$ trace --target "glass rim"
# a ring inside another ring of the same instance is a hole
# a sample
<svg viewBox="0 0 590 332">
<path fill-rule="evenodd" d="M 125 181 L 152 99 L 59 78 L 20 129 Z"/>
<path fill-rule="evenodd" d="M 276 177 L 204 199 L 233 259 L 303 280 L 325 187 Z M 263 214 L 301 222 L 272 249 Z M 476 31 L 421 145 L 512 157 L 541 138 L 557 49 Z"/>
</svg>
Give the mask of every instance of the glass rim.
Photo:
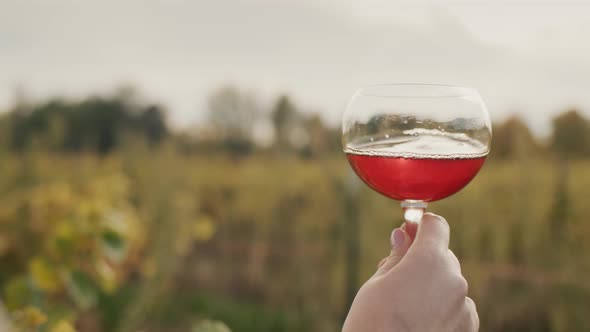
<svg viewBox="0 0 590 332">
<path fill-rule="evenodd" d="M 382 84 L 372 84 L 359 88 L 354 94 L 367 97 L 390 98 L 417 99 L 444 98 L 458 98 L 470 96 L 479 96 L 479 93 L 473 88 L 448 84 L 422 83 L 386 83 Z"/>
</svg>

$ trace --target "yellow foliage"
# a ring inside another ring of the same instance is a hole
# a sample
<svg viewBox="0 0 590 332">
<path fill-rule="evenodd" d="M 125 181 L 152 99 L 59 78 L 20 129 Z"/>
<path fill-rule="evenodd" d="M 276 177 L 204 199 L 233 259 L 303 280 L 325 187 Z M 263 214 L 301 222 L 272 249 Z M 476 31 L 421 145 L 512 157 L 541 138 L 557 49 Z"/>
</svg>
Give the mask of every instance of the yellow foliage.
<svg viewBox="0 0 590 332">
<path fill-rule="evenodd" d="M 67 239 L 71 238 L 75 235 L 73 226 L 71 224 L 67 219 L 62 219 L 62 220 L 58 222 L 55 228 L 54 232 L 56 237 Z"/>
<path fill-rule="evenodd" d="M 44 259 L 40 257 L 34 257 L 29 263 L 29 272 L 32 279 L 36 286 L 40 289 L 49 293 L 53 293 L 59 290 L 61 286 L 59 278 L 56 270 Z"/>
<path fill-rule="evenodd" d="M 47 319 L 46 315 L 41 312 L 38 308 L 30 306 L 29 306 L 24 309 L 24 315 L 25 319 L 29 322 L 30 326 L 38 326 L 45 323 Z"/>
<path fill-rule="evenodd" d="M 216 321 L 207 320 L 200 322 L 191 328 L 191 332 L 231 332 L 231 331 L 227 325 L 226 325 L 222 322 Z"/>
<path fill-rule="evenodd" d="M 23 309 L 13 312 L 12 315 L 16 325 L 24 329 L 35 329 L 46 322 L 48 317 L 37 308 L 32 306 L 28 306 Z"/>
<path fill-rule="evenodd" d="M 53 326 L 49 331 L 50 332 L 76 332 L 76 331 L 70 322 L 63 320 L 61 320 Z"/>
<path fill-rule="evenodd" d="M 130 200 L 130 182 L 122 169 L 122 165 L 93 158 L 75 158 L 39 156 L 31 156 L 22 160 L 18 159 L 7 161 L 14 169 L 12 177 L 35 177 L 35 182 L 20 186 L 1 187 L 8 182 L 0 180 L 0 187 L 6 194 L 0 202 L 0 255 L 13 255 L 23 261 L 15 266 L 3 267 L 3 271 L 15 271 L 4 276 L 6 281 L 2 286 L 2 301 L 11 309 L 18 309 L 21 314 L 28 303 L 37 303 L 72 311 L 93 308 L 98 291 L 113 293 L 139 268 L 146 243 L 144 226 L 137 208 Z M 70 326 L 66 322 L 56 325 L 52 331 L 66 331 Z M 74 280 L 71 275 L 80 276 Z"/>
<path fill-rule="evenodd" d="M 193 223 L 193 235 L 196 241 L 202 242 L 211 239 L 215 232 L 215 226 L 213 222 L 209 217 L 205 216 L 201 216 L 198 220 Z"/>
<path fill-rule="evenodd" d="M 344 159 L 311 160 L 247 158 L 238 162 L 215 158 L 112 155 L 105 159 L 86 157 L 43 156 L 23 162 L 13 157 L 5 162 L 15 169 L 0 179 L 0 188 L 6 193 L 0 203 L 0 253 L 7 257 L 3 270 L 2 300 L 12 310 L 39 303 L 49 308 L 62 307 L 74 314 L 80 311 L 99 312 L 97 295 L 114 294 L 128 283 L 142 283 L 150 279 L 172 289 L 177 285 L 160 277 L 167 268 L 182 281 L 194 277 L 199 287 L 230 293 L 237 284 L 246 294 L 256 294 L 271 306 L 306 312 L 292 312 L 297 317 L 314 317 L 326 324 L 327 328 L 307 330 L 334 330 L 345 304 L 345 238 L 349 217 L 345 204 L 357 203 L 360 241 L 360 279 L 368 278 L 386 249 L 390 232 L 402 222 L 399 204 L 382 197 L 361 184 L 352 200 L 345 200 L 343 181 L 349 169 Z M 429 206 L 428 210 L 445 216 L 452 228 L 451 248 L 461 260 L 464 272 L 470 283 L 470 293 L 488 315 L 482 323 L 491 324 L 505 314 L 533 304 L 539 304 L 557 331 L 565 331 L 564 322 L 576 322 L 575 312 L 586 315 L 590 296 L 582 291 L 590 272 L 590 223 L 584 221 L 589 212 L 590 182 L 589 162 L 572 162 L 568 186 L 569 202 L 566 220 L 552 221 L 550 215 L 555 203 L 556 170 L 550 161 L 533 161 L 527 166 L 516 161 L 502 162 L 490 160 L 471 184 L 458 194 Z M 498 291 L 514 272 L 519 283 L 505 294 L 522 294 L 521 307 L 514 306 Z M 6 177 L 24 176 L 15 170 L 26 167 L 35 182 L 14 186 Z M 50 332 L 73 331 L 68 320 L 53 326 Z M 562 286 L 568 287 L 559 306 L 551 307 L 557 298 Z M 546 300 L 540 301 L 528 296 L 537 287 Z M 171 189 L 162 192 L 159 183 L 171 183 Z M 79 277 L 75 283 L 67 278 L 74 270 Z M 552 236 L 556 229 L 562 231 L 560 239 Z M 184 254 L 190 254 L 190 260 L 180 261 Z M 218 241 L 209 245 L 201 245 L 201 241 Z M 50 323 L 63 318 L 49 316 Z M 211 323 L 197 328 L 212 328 Z M 308 304 L 301 310 L 300 301 Z"/>
</svg>

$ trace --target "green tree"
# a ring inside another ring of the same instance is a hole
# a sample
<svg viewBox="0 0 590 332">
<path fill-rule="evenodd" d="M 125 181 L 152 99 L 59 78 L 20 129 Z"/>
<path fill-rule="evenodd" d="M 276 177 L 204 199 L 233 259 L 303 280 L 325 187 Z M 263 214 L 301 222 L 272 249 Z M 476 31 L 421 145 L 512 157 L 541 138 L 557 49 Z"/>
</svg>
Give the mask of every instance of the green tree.
<svg viewBox="0 0 590 332">
<path fill-rule="evenodd" d="M 302 152 L 308 157 L 317 157 L 330 152 L 339 151 L 341 147 L 340 140 L 341 135 L 339 129 L 336 133 L 325 125 L 319 114 L 312 114 L 305 117 L 303 121 L 303 125 L 308 137 L 308 141 Z"/>
<path fill-rule="evenodd" d="M 164 111 L 162 107 L 158 105 L 151 105 L 146 108 L 139 116 L 138 122 L 144 133 L 147 140 L 150 145 L 154 145 L 160 142 L 168 133 L 168 131 L 164 115 Z"/>
<path fill-rule="evenodd" d="M 3 120 L 8 121 L 10 130 L 10 147 L 16 151 L 23 151 L 34 145 L 53 151 L 64 151 L 69 152 L 90 151 L 105 154 L 119 147 L 129 135 L 140 137 L 152 145 L 159 142 L 166 137 L 168 132 L 163 110 L 160 106 L 152 105 L 146 106 L 130 102 L 125 94 L 119 94 L 112 97 L 92 97 L 82 101 L 73 101 L 62 99 L 54 99 L 34 105 L 27 103 L 20 103 L 15 106 L 9 116 L 5 116 Z"/>
<path fill-rule="evenodd" d="M 582 116 L 577 110 L 573 109 L 558 116 L 553 119 L 553 131 L 551 143 L 551 146 L 556 155 L 568 159 L 581 158 L 590 156 L 590 125 L 587 119 Z"/>
<path fill-rule="evenodd" d="M 500 159 L 512 159 L 519 156 L 534 154 L 539 151 L 539 146 L 535 138 L 526 124 L 522 119 L 517 116 L 512 116 L 502 123 L 494 126 L 494 130 L 492 144 L 492 155 Z"/>
</svg>

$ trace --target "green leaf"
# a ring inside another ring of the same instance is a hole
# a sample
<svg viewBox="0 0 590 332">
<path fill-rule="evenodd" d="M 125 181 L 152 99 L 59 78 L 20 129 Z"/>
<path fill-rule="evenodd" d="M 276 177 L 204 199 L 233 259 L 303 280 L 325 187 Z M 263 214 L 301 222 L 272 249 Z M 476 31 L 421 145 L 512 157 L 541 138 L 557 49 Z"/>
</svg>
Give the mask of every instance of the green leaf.
<svg viewBox="0 0 590 332">
<path fill-rule="evenodd" d="M 18 309 L 26 305 L 32 297 L 32 291 L 28 285 L 26 277 L 22 276 L 17 276 L 7 281 L 4 287 L 4 294 L 3 299 L 8 309 L 13 310 Z"/>
<path fill-rule="evenodd" d="M 105 256 L 114 262 L 121 262 L 125 258 L 126 252 L 126 244 L 124 239 L 118 233 L 111 230 L 108 230 L 101 233 L 102 245 Z"/>
<path fill-rule="evenodd" d="M 96 304 L 97 300 L 97 288 L 91 278 L 81 271 L 73 271 L 68 275 L 67 289 L 69 294 L 79 308 L 88 309 L 92 307 Z"/>
</svg>

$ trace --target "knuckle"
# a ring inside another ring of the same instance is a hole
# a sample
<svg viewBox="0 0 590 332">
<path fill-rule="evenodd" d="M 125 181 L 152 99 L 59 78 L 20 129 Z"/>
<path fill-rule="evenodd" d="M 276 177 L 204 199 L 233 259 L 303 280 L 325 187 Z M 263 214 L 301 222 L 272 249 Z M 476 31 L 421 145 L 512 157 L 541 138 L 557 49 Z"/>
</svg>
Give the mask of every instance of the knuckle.
<svg viewBox="0 0 590 332">
<path fill-rule="evenodd" d="M 453 276 L 451 280 L 451 287 L 452 293 L 456 296 L 460 298 L 463 298 L 467 296 L 468 292 L 468 284 L 466 280 L 462 275 L 458 274 L 458 275 Z"/>
<path fill-rule="evenodd" d="M 479 316 L 478 315 L 475 302 L 470 298 L 466 296 L 466 304 L 468 316 L 470 323 L 471 328 L 472 326 L 472 331 L 478 331 L 480 324 Z"/>
<path fill-rule="evenodd" d="M 449 250 L 448 248 L 447 253 L 452 260 L 458 262 L 460 261 L 458 259 L 454 252 L 450 249 Z"/>
<path fill-rule="evenodd" d="M 455 331 L 476 332 L 479 330 L 480 323 L 479 318 L 475 306 L 475 304 L 472 299 L 468 297 L 464 297 L 464 303 L 461 309 L 460 319 L 458 320 L 458 324 L 456 327 Z"/>
<path fill-rule="evenodd" d="M 467 306 L 470 311 L 476 314 L 477 314 L 477 307 L 475 303 L 470 297 L 466 297 L 465 299 L 466 303 Z"/>
<path fill-rule="evenodd" d="M 476 311 L 473 317 L 474 319 L 474 331 L 478 331 L 480 326 L 480 322 L 479 317 L 477 313 Z"/>
</svg>

